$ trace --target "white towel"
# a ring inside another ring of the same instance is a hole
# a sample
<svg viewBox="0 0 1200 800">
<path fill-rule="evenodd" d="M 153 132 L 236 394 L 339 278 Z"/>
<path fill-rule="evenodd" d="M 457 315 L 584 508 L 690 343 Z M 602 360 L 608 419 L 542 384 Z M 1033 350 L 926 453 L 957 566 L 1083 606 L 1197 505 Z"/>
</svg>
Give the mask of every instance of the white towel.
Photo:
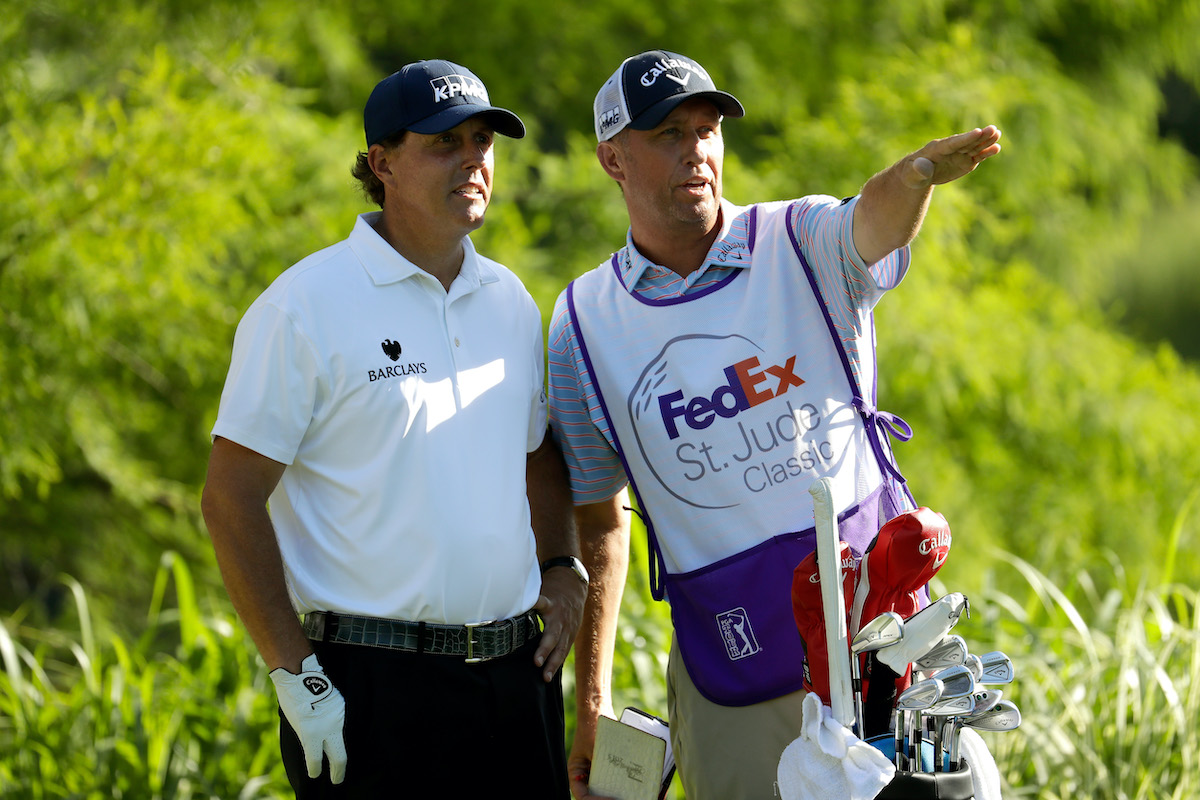
<svg viewBox="0 0 1200 800">
<path fill-rule="evenodd" d="M 970 766 L 974 787 L 974 800 L 1002 800 L 1000 773 L 994 759 L 982 737 L 973 728 L 963 727 L 959 734 L 959 756 Z"/>
<path fill-rule="evenodd" d="M 895 772 L 894 764 L 876 748 L 864 742 L 834 719 L 829 707 L 823 705 L 815 693 L 808 693 L 803 702 L 803 717 L 800 736 L 787 747 L 781 757 L 777 773 L 778 785 L 782 800 L 872 800 L 891 780 Z"/>
</svg>

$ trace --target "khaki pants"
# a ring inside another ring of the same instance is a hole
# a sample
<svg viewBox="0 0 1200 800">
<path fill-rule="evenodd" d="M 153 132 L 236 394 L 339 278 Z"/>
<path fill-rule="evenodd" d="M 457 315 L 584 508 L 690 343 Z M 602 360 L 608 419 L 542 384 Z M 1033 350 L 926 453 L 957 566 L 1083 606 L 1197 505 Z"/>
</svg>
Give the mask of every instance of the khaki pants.
<svg viewBox="0 0 1200 800">
<path fill-rule="evenodd" d="M 782 751 L 800 735 L 803 697 L 807 694 L 803 690 L 772 700 L 744 707 L 721 706 L 704 698 L 692 683 L 673 638 L 667 671 L 669 723 L 678 772 L 687 800 L 768 800 L 779 797 L 776 785 L 777 770 Z"/>
</svg>

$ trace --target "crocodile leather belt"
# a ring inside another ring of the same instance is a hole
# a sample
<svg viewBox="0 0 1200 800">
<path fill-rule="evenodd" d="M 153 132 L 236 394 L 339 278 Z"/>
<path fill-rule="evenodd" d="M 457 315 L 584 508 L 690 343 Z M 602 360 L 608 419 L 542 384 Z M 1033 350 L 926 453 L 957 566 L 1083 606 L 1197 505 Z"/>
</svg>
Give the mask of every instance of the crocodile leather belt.
<svg viewBox="0 0 1200 800">
<path fill-rule="evenodd" d="M 304 616 L 303 628 L 308 638 L 322 642 L 354 644 L 424 654 L 460 657 L 470 664 L 510 655 L 541 633 L 537 613 L 530 611 L 511 619 L 462 625 L 452 625 L 382 619 L 312 611 Z"/>
</svg>

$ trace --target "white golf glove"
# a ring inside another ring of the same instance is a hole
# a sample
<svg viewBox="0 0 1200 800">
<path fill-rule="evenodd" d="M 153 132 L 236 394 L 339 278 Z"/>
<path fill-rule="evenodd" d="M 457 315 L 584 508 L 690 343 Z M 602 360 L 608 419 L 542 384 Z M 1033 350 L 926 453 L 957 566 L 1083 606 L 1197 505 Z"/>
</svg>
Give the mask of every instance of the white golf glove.
<svg viewBox="0 0 1200 800">
<path fill-rule="evenodd" d="M 323 754 L 329 757 L 332 784 L 340 784 L 344 779 L 347 757 L 343 736 L 343 728 L 345 717 L 345 700 L 325 674 L 314 653 L 303 660 L 301 673 L 297 676 L 282 668 L 273 669 L 269 674 L 276 687 L 279 704 L 286 718 L 299 737 L 304 752 L 309 778 L 316 778 L 321 774 Z"/>
</svg>

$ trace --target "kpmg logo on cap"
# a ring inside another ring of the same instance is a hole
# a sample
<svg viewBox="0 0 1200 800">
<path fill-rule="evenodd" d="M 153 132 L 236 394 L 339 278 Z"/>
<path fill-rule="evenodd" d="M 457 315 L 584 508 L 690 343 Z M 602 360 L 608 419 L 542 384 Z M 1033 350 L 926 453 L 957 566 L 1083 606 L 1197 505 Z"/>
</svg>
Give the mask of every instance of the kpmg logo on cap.
<svg viewBox="0 0 1200 800">
<path fill-rule="evenodd" d="M 436 78 L 430 81 L 434 94 L 434 100 L 438 103 L 458 97 L 474 97 L 486 105 L 490 105 L 487 92 L 482 82 L 475 78 L 456 74 Z"/>
<path fill-rule="evenodd" d="M 707 82 L 712 82 L 707 73 L 697 64 L 680 58 L 663 58 L 657 60 L 651 68 L 642 74 L 639 82 L 646 87 L 652 87 L 660 76 L 664 76 L 682 85 L 686 86 L 690 79 L 692 73 L 699 75 L 701 79 Z M 680 76 L 672 73 L 671 70 L 682 71 L 686 74 Z"/>
<path fill-rule="evenodd" d="M 599 129 L 602 134 L 614 125 L 618 124 L 622 118 L 619 106 L 614 106 L 601 114 L 599 120 Z"/>
</svg>

